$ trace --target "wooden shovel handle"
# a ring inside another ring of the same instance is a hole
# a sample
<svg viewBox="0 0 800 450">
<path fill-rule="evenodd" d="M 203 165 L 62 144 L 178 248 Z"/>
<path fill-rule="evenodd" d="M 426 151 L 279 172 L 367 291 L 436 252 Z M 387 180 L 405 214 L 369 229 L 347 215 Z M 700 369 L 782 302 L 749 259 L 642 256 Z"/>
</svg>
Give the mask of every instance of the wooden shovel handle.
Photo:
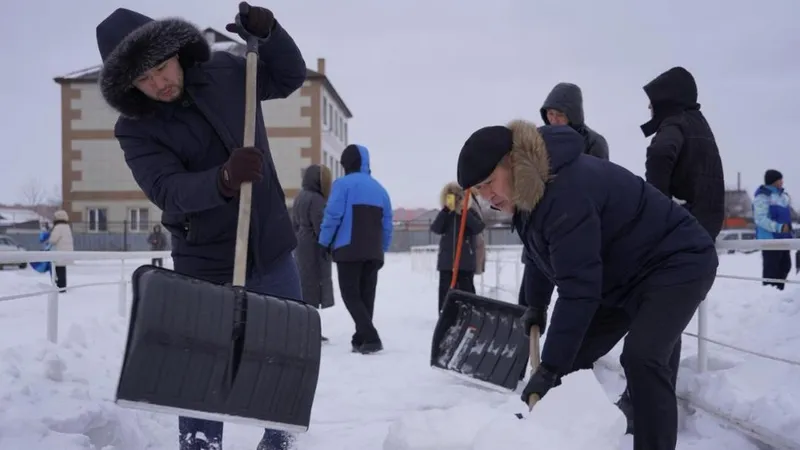
<svg viewBox="0 0 800 450">
<path fill-rule="evenodd" d="M 530 327 L 529 350 L 529 362 L 532 374 L 536 372 L 540 363 L 540 335 L 539 326 L 535 325 Z M 531 411 L 535 405 L 540 399 L 539 395 L 534 393 L 529 396 L 528 403 L 529 411 Z"/>
</svg>

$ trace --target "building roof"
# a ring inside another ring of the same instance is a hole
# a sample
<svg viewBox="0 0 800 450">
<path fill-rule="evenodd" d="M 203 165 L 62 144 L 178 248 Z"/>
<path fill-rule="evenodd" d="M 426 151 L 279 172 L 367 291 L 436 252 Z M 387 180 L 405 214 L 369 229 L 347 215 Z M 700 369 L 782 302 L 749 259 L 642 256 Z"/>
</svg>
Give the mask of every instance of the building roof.
<svg viewBox="0 0 800 450">
<path fill-rule="evenodd" d="M 0 207 L 0 226 L 10 226 L 32 222 L 39 223 L 46 220 L 46 219 L 34 211 L 23 208 L 12 208 Z"/>
<path fill-rule="evenodd" d="M 240 56 L 244 56 L 246 48 L 245 44 L 235 40 L 220 32 L 212 28 L 206 28 L 203 32 L 210 44 L 213 51 L 226 51 Z M 102 65 L 96 65 L 87 68 L 65 74 L 54 78 L 54 81 L 59 84 L 68 83 L 93 83 L 98 81 Z M 306 68 L 306 79 L 321 82 L 341 108 L 348 119 L 353 117 L 351 112 L 326 75 L 322 73 Z"/>
</svg>

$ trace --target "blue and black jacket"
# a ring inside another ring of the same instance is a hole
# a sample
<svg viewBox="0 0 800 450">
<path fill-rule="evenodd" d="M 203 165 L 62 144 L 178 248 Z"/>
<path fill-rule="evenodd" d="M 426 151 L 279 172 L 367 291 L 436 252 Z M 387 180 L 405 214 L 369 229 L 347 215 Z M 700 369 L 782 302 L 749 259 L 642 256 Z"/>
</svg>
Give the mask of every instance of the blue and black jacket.
<svg viewBox="0 0 800 450">
<path fill-rule="evenodd" d="M 369 162 L 369 152 L 365 146 L 351 144 L 344 149 L 340 161 L 346 175 L 333 182 L 320 231 L 319 244 L 332 249 L 333 261 L 338 262 L 383 261 L 385 252 L 389 249 L 392 237 L 392 207 L 388 193 L 382 185 L 372 177 Z"/>
<path fill-rule="evenodd" d="M 756 239 L 777 239 L 792 238 L 791 202 L 787 193 L 781 188 L 769 185 L 762 185 L 756 191 L 754 196 L 753 205 L 754 220 L 756 227 Z M 788 225 L 789 232 L 782 231 L 784 225 Z"/>
</svg>

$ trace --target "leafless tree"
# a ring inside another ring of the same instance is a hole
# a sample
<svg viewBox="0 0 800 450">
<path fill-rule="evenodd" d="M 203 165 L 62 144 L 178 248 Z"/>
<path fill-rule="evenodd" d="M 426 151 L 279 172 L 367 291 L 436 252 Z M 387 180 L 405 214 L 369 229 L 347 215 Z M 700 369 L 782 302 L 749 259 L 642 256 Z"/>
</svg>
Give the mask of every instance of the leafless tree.
<svg viewBox="0 0 800 450">
<path fill-rule="evenodd" d="M 60 185 L 56 184 L 52 188 L 47 198 L 46 203 L 48 206 L 61 207 L 63 202 L 62 197 L 62 191 Z"/>
<path fill-rule="evenodd" d="M 30 207 L 36 207 L 42 204 L 46 200 L 47 196 L 46 190 L 37 179 L 31 178 L 21 187 L 21 193 L 23 205 Z"/>
</svg>

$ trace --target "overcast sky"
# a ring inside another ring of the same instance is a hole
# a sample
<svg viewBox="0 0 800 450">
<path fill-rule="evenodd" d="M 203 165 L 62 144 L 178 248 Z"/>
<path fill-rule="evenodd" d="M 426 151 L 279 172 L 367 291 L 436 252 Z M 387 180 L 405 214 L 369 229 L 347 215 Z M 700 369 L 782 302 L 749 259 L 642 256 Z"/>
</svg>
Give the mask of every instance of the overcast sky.
<svg viewBox="0 0 800 450">
<path fill-rule="evenodd" d="M 562 81 L 574 82 L 583 88 L 587 124 L 608 138 L 611 160 L 643 176 L 646 145 L 639 126 L 649 118 L 648 102 L 640 86 L 673 65 L 683 65 L 695 75 L 699 86 L 699 102 L 717 137 L 729 186 L 735 186 L 737 171 L 742 173 L 743 187 L 751 191 L 761 182 L 765 168 L 780 168 L 790 192 L 800 192 L 800 159 L 797 146 L 800 63 L 796 53 L 800 45 L 800 1 L 688 0 L 574 0 L 568 3 L 525 0 L 402 0 L 277 0 L 260 5 L 269 7 L 297 42 L 310 68 L 315 68 L 317 57 L 326 57 L 328 75 L 355 115 L 350 125 L 350 139 L 371 148 L 373 175 L 387 187 L 396 207 L 435 207 L 441 185 L 455 178 L 455 159 L 464 140 L 478 127 L 523 118 L 541 122 L 538 110 L 553 84 Z M 200 26 L 222 29 L 237 10 L 238 0 L 197 1 L 181 0 L 83 0 L 79 1 L 43 0 L 27 6 L 17 0 L 0 5 L 0 34 L 3 68 L 0 72 L 2 156 L 0 166 L 0 203 L 21 200 L 22 186 L 33 180 L 50 190 L 61 182 L 60 97 L 53 77 L 99 63 L 94 27 L 116 7 L 124 6 L 154 17 L 181 16 Z"/>
</svg>

